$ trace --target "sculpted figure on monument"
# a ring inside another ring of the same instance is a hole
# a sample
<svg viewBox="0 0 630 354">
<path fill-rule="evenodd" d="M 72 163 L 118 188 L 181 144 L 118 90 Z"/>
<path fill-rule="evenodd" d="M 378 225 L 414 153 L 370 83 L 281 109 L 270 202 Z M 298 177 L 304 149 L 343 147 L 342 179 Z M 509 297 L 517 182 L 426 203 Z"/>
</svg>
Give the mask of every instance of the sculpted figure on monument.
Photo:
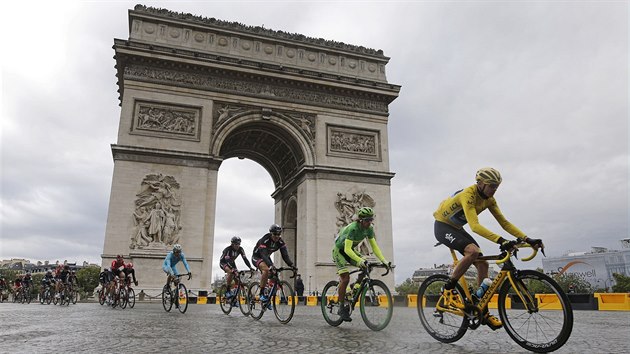
<svg viewBox="0 0 630 354">
<path fill-rule="evenodd" d="M 145 177 L 142 183 L 142 191 L 137 194 L 136 205 L 136 209 L 133 215 L 135 228 L 131 240 L 130 249 L 142 249 L 148 247 L 166 247 L 174 244 L 179 241 L 179 232 L 182 228 L 180 224 L 180 202 L 177 193 L 179 186 L 178 182 L 171 176 L 165 176 L 161 174 L 150 174 Z"/>
</svg>

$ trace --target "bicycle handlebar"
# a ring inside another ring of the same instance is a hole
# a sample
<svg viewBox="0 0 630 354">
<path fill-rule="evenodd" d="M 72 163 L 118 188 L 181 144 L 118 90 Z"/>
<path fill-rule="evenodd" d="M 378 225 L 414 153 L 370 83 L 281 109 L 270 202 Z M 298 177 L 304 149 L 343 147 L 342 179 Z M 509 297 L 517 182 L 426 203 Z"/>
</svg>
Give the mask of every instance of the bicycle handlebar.
<svg viewBox="0 0 630 354">
<path fill-rule="evenodd" d="M 293 273 L 293 275 L 289 277 L 291 278 L 295 278 L 297 272 L 297 268 L 289 267 L 282 267 L 278 268 L 274 268 L 277 273 L 279 273 L 283 271 L 292 271 Z"/>
<path fill-rule="evenodd" d="M 518 251 L 518 247 L 519 248 L 525 248 L 527 247 L 532 248 L 533 251 L 532 254 L 527 257 L 521 259 L 521 261 L 529 261 L 533 259 L 537 254 L 538 253 L 538 249 L 533 247 L 527 243 L 522 240 L 519 239 L 515 246 L 517 249 L 516 249 L 512 251 L 508 251 L 501 254 L 501 255 L 505 254 L 506 255 L 502 258 L 496 261 L 496 264 L 501 264 L 507 262 L 512 255 L 516 255 Z"/>
<path fill-rule="evenodd" d="M 381 276 L 385 276 L 389 273 L 391 269 L 395 268 L 395 265 L 392 265 L 390 261 L 388 264 L 384 264 L 379 262 L 369 262 L 368 264 L 368 268 L 386 268 L 386 272 L 381 275 Z"/>
</svg>

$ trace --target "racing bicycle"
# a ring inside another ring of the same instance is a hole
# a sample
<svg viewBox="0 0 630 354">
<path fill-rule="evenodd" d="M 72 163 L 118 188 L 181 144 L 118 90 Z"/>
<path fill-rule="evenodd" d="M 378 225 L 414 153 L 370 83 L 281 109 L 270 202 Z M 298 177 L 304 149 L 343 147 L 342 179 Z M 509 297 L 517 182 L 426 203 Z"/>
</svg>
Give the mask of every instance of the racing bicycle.
<svg viewBox="0 0 630 354">
<path fill-rule="evenodd" d="M 221 286 L 218 293 L 220 306 L 222 310 L 225 314 L 229 314 L 233 307 L 239 307 L 243 315 L 249 316 L 250 312 L 249 308 L 248 285 L 247 283 L 243 283 L 241 277 L 246 273 L 250 273 L 249 279 L 253 276 L 253 271 L 240 271 L 232 269 L 234 285 L 231 288 L 231 293 L 227 296 L 228 288 L 226 284 Z"/>
<path fill-rule="evenodd" d="M 264 290 L 268 298 L 267 302 L 260 299 L 260 282 L 253 282 L 249 287 L 248 293 L 249 301 L 249 308 L 251 317 L 258 320 L 262 317 L 266 310 L 273 310 L 276 317 L 281 324 L 287 324 L 293 317 L 297 300 L 294 290 L 288 281 L 279 279 L 279 274 L 284 271 L 290 271 L 294 274 L 289 278 L 294 278 L 297 272 L 297 268 L 275 268 L 271 267 L 269 273 L 268 285 Z"/>
<path fill-rule="evenodd" d="M 350 272 L 349 274 L 359 273 L 360 286 L 357 290 L 351 285 L 351 291 L 347 291 L 345 303 L 349 308 L 350 315 L 358 303 L 361 315 L 365 324 L 371 329 L 378 332 L 388 326 L 393 314 L 393 299 L 390 291 L 385 283 L 380 280 L 371 278 L 370 274 L 374 268 L 382 267 L 387 269 L 383 276 L 387 275 L 392 267 L 390 264 L 385 265 L 379 262 L 369 262 L 365 268 L 359 268 Z M 338 313 L 341 305 L 339 298 L 338 291 L 339 281 L 333 280 L 324 285 L 320 302 L 323 317 L 330 326 L 338 326 L 344 321 Z"/>
<path fill-rule="evenodd" d="M 522 347 L 530 351 L 542 353 L 556 350 L 563 346 L 571 335 L 573 324 L 573 314 L 571 305 L 567 296 L 558 284 L 550 277 L 538 271 L 532 270 L 518 270 L 511 261 L 511 257 L 516 257 L 518 248 L 532 247 L 520 240 L 514 250 L 496 255 L 478 257 L 477 260 L 492 260 L 502 265 L 502 269 L 482 297 L 478 299 L 472 295 L 472 287 L 468 286 L 465 277 L 461 277 L 454 291 L 442 290 L 449 279 L 448 275 L 438 274 L 429 276 L 420 286 L 417 295 L 417 308 L 420 319 L 426 331 L 435 339 L 444 343 L 453 343 L 460 339 L 468 329 L 476 329 L 482 324 L 487 324 L 486 319 L 489 304 L 494 295 L 498 294 L 497 307 L 502 324 L 510 337 Z M 538 251 L 535 247 L 532 253 L 521 261 L 528 261 L 534 258 Z M 455 267 L 459 261 L 455 251 L 450 249 Z"/>
<path fill-rule="evenodd" d="M 188 294 L 186 286 L 182 283 L 180 278 L 187 275 L 189 281 L 191 277 L 191 272 L 186 274 L 172 275 L 168 275 L 167 282 L 163 287 L 162 296 L 162 302 L 164 309 L 169 313 L 173 306 L 174 305 L 182 314 L 186 312 L 188 305 Z"/>
</svg>

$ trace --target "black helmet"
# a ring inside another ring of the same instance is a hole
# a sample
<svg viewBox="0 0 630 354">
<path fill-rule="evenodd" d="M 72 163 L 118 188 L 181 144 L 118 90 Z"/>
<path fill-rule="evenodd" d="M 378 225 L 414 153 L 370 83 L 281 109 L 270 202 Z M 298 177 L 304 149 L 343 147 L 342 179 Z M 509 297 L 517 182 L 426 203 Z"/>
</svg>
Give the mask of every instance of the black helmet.
<svg viewBox="0 0 630 354">
<path fill-rule="evenodd" d="M 269 231 L 273 234 L 280 234 L 282 232 L 282 228 L 281 226 L 277 224 L 274 224 L 270 226 Z"/>
<path fill-rule="evenodd" d="M 231 238 L 231 243 L 234 244 L 239 244 L 239 246 L 241 242 L 241 238 L 237 236 L 235 236 Z"/>
</svg>

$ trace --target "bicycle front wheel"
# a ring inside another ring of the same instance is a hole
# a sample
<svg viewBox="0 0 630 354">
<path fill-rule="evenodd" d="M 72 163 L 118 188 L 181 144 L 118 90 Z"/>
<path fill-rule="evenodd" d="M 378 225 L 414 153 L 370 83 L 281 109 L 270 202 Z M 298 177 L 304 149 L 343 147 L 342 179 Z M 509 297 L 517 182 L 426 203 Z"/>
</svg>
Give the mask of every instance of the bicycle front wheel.
<svg viewBox="0 0 630 354">
<path fill-rule="evenodd" d="M 232 298 L 228 299 L 227 294 L 228 289 L 226 285 L 222 285 L 219 290 L 218 297 L 219 295 L 219 303 L 222 310 L 226 315 L 230 313 L 232 308 Z"/>
<path fill-rule="evenodd" d="M 179 282 L 178 288 L 178 292 L 177 296 L 178 306 L 177 306 L 179 310 L 182 314 L 186 312 L 188 305 L 188 293 L 186 288 L 184 284 L 180 283 Z"/>
<path fill-rule="evenodd" d="M 340 304 L 338 294 L 338 281 L 333 280 L 327 283 L 323 289 L 320 304 L 323 316 L 326 322 L 330 325 L 335 327 L 340 325 L 344 320 L 339 316 L 338 312 L 340 308 Z"/>
<path fill-rule="evenodd" d="M 257 282 L 253 282 L 248 289 L 249 307 L 250 316 L 258 321 L 263 315 L 264 311 L 263 305 L 260 299 L 260 284 Z"/>
<path fill-rule="evenodd" d="M 163 288 L 162 295 L 162 301 L 163 307 L 165 311 L 170 312 L 173 304 L 172 296 L 171 292 L 170 287 L 169 285 L 165 285 Z"/>
<path fill-rule="evenodd" d="M 366 287 L 364 287 L 360 297 L 360 309 L 361 315 L 366 325 L 371 329 L 375 331 L 379 331 L 387 327 L 392 317 L 393 311 L 393 299 L 390 291 L 386 285 L 380 280 L 371 280 Z"/>
<path fill-rule="evenodd" d="M 244 316 L 249 316 L 250 314 L 249 303 L 248 288 L 247 284 L 239 283 L 237 300 L 236 300 L 241 311 Z"/>
<path fill-rule="evenodd" d="M 283 324 L 287 324 L 292 318 L 294 314 L 295 308 L 295 294 L 293 289 L 290 284 L 286 281 L 281 281 L 277 283 L 277 287 L 274 295 L 271 300 L 273 305 L 274 313 L 277 319 Z"/>
<path fill-rule="evenodd" d="M 466 318 L 450 305 L 446 303 L 446 299 L 442 295 L 443 288 L 449 279 L 447 275 L 430 275 L 421 285 L 417 294 L 417 304 L 418 314 L 422 324 L 426 331 L 435 339 L 444 343 L 452 343 L 462 338 L 468 329 Z M 454 301 L 464 304 L 464 300 L 460 294 L 464 293 L 462 289 L 458 284 L 456 288 L 457 293 Z"/>
<path fill-rule="evenodd" d="M 534 270 L 523 270 L 512 273 L 512 279 L 514 283 L 508 280 L 504 282 L 499 292 L 498 307 L 499 314 L 504 326 L 510 337 L 522 347 L 528 350 L 540 353 L 554 351 L 563 346 L 571 335 L 573 324 L 573 314 L 571 305 L 567 296 L 557 283 L 549 276 Z M 511 306 L 506 305 L 510 296 Z"/>
<path fill-rule="evenodd" d="M 131 309 L 132 308 L 135 306 L 135 292 L 133 288 L 128 288 L 127 291 L 128 305 Z"/>
<path fill-rule="evenodd" d="M 75 304 L 76 304 L 79 298 L 79 294 L 78 290 L 74 289 L 72 292 L 72 303 Z"/>
<path fill-rule="evenodd" d="M 122 288 L 118 291 L 120 291 L 119 295 L 119 299 L 120 303 L 119 304 L 121 308 L 121 309 L 125 309 L 127 307 L 128 301 L 128 294 L 126 288 Z"/>
</svg>

